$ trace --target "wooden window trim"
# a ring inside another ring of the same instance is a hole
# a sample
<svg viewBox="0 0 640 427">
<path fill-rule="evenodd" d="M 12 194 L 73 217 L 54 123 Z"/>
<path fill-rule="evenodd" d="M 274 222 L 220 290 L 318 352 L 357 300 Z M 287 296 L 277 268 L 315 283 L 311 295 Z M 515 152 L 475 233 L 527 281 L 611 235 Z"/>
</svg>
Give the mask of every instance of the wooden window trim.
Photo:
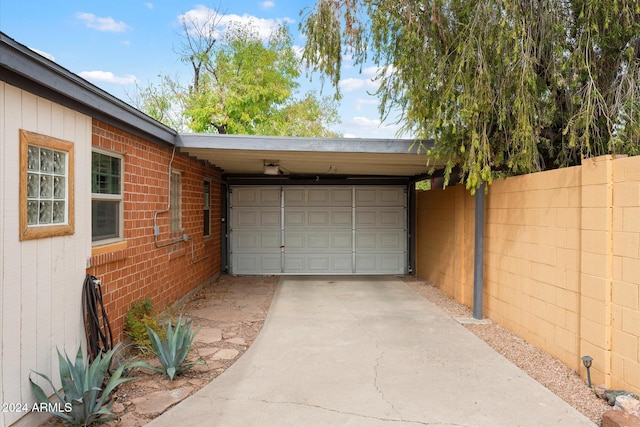
<svg viewBox="0 0 640 427">
<path fill-rule="evenodd" d="M 20 129 L 20 161 L 19 204 L 19 224 L 20 228 L 19 237 L 20 240 L 26 240 L 69 235 L 74 234 L 74 216 L 75 212 L 74 203 L 75 198 L 74 193 L 74 144 L 71 142 L 32 132 Z M 67 224 L 33 226 L 29 227 L 27 213 L 27 192 L 28 146 L 30 145 L 66 152 L 68 157 L 67 160 Z"/>
</svg>

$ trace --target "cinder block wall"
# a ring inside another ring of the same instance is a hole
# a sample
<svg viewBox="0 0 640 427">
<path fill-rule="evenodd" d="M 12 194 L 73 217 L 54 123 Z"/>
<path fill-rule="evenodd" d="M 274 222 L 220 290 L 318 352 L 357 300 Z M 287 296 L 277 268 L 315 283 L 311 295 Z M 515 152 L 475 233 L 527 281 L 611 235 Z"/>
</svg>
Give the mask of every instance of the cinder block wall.
<svg viewBox="0 0 640 427">
<path fill-rule="evenodd" d="M 615 159 L 605 156 L 586 160 L 582 166 L 515 177 L 493 182 L 486 199 L 485 226 L 485 243 L 484 314 L 534 345 L 562 361 L 585 376 L 580 357 L 587 354 L 593 356 L 592 380 L 610 387 L 640 392 L 640 157 Z M 460 186 L 418 193 L 417 275 L 434 283 L 458 301 L 471 307 L 473 274 L 473 220 L 474 198 Z M 460 221 L 461 212 L 466 212 L 464 221 Z"/>
<path fill-rule="evenodd" d="M 496 181 L 490 188 L 486 201 L 485 280 L 484 314 L 575 369 L 579 358 L 579 333 L 580 235 L 581 193 L 579 168 L 568 168 Z"/>
<path fill-rule="evenodd" d="M 631 157 L 613 160 L 613 207 L 612 256 L 611 311 L 611 383 L 622 388 L 640 391 L 640 222 L 640 157 Z"/>
<path fill-rule="evenodd" d="M 441 289 L 463 304 L 471 306 L 473 299 L 473 252 L 474 220 L 474 202 L 462 186 L 457 186 L 442 190 L 435 190 L 427 192 L 418 192 L 416 201 L 417 222 L 416 275 L 438 285 Z"/>
<path fill-rule="evenodd" d="M 94 246 L 92 250 L 91 267 L 86 272 L 101 279 L 106 309 L 116 342 L 121 341 L 125 314 L 134 302 L 150 297 L 156 310 L 162 310 L 178 300 L 200 285 L 216 278 L 221 270 L 220 226 L 221 186 L 214 180 L 220 178 L 220 171 L 199 161 L 176 152 L 171 168 L 182 171 L 182 224 L 184 232 L 170 233 L 169 213 L 158 214 L 158 223 L 161 229 L 158 241 L 161 245 L 171 240 L 177 240 L 186 232 L 191 240 L 160 248 L 156 247 L 153 234 L 153 218 L 155 212 L 165 210 L 168 204 L 169 165 L 173 149 L 155 144 L 95 120 L 93 124 L 92 145 L 124 156 L 124 236 L 125 242 L 102 246 Z M 203 188 L 205 177 L 214 179 L 211 184 L 211 236 L 203 238 Z M 193 255 L 191 246 L 193 240 Z"/>
</svg>

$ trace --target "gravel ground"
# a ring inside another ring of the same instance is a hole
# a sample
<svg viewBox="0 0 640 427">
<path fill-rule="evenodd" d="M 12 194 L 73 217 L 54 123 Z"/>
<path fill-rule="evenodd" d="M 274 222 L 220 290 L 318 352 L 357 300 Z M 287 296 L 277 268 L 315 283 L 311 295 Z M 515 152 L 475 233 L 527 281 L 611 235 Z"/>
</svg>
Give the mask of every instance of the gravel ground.
<svg viewBox="0 0 640 427">
<path fill-rule="evenodd" d="M 601 399 L 597 398 L 575 371 L 553 357 L 534 347 L 499 325 L 490 321 L 485 324 L 465 324 L 464 326 L 502 355 L 524 371 L 533 378 L 591 420 L 599 426 L 602 424 L 602 415 L 611 408 Z M 458 303 L 430 283 L 418 280 L 414 277 L 406 277 L 405 281 L 414 289 L 432 303 L 449 315 L 455 318 L 472 318 L 472 311 L 467 307 Z"/>
</svg>

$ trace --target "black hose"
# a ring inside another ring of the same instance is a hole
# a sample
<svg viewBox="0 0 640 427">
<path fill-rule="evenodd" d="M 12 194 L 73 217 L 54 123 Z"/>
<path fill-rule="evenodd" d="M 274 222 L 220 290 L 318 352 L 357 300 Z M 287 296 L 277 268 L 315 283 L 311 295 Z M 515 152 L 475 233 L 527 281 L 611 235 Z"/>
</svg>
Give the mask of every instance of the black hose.
<svg viewBox="0 0 640 427">
<path fill-rule="evenodd" d="M 92 361 L 101 353 L 105 353 L 111 350 L 113 346 L 112 332 L 109 323 L 106 311 L 104 307 L 100 282 L 97 278 L 91 275 L 87 275 L 83 285 L 83 298 L 82 302 L 87 338 L 87 345 L 89 360 Z"/>
</svg>

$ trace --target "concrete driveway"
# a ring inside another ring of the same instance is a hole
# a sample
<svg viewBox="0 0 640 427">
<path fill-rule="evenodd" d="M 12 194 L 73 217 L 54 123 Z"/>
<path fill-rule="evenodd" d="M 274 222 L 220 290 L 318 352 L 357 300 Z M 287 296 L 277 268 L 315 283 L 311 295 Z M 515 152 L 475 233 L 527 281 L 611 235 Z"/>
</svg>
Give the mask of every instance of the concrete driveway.
<svg viewBox="0 0 640 427">
<path fill-rule="evenodd" d="M 287 277 L 281 278 L 263 329 L 249 350 L 230 368 L 206 387 L 148 424 L 152 427 L 201 426 L 368 426 L 595 426 L 589 420 L 531 378 L 395 277 L 332 277 Z"/>
</svg>

